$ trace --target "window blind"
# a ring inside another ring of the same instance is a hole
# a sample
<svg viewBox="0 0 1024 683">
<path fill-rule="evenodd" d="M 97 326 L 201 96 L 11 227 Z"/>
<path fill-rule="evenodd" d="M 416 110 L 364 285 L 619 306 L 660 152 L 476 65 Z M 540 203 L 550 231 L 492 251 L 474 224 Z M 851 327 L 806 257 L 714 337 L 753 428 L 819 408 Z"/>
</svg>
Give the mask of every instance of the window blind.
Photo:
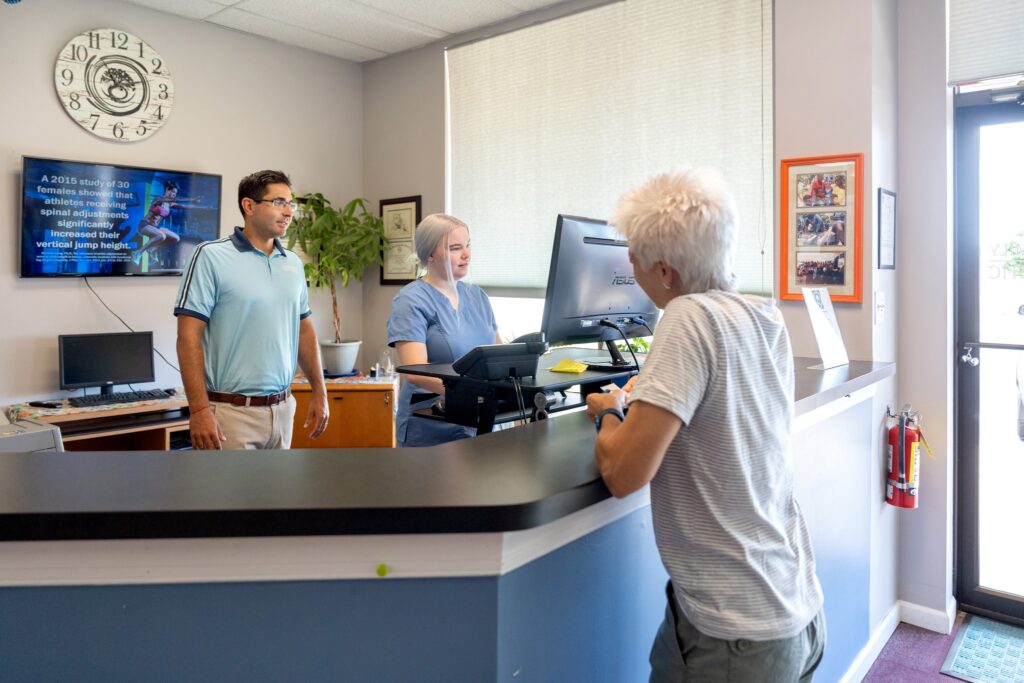
<svg viewBox="0 0 1024 683">
<path fill-rule="evenodd" d="M 736 195 L 740 215 L 735 266 L 742 291 L 770 293 L 773 287 L 772 178 L 771 3 L 766 0 L 717 0 L 713 2 L 679 2 L 675 0 L 628 0 L 448 50 L 447 57 L 448 91 L 448 210 L 469 224 L 473 240 L 472 280 L 479 285 L 506 288 L 545 288 L 557 213 L 607 219 L 621 194 L 654 174 L 676 168 L 702 166 L 718 167 Z"/>
<path fill-rule="evenodd" d="M 949 85 L 960 85 L 988 79 L 1024 74 L 1024 3 L 1020 0 L 949 0 Z"/>
</svg>

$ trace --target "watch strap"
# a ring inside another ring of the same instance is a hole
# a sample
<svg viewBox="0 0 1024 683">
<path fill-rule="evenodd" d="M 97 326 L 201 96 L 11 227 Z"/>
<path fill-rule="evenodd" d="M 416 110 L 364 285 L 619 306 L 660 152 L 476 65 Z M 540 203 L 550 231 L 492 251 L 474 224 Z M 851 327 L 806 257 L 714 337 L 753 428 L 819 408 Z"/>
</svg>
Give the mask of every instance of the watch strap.
<svg viewBox="0 0 1024 683">
<path fill-rule="evenodd" d="M 598 413 L 595 419 L 595 427 L 597 431 L 600 431 L 602 421 L 605 415 L 615 415 L 620 421 L 624 421 L 625 417 L 622 411 L 616 407 L 610 407 L 602 410 Z"/>
</svg>

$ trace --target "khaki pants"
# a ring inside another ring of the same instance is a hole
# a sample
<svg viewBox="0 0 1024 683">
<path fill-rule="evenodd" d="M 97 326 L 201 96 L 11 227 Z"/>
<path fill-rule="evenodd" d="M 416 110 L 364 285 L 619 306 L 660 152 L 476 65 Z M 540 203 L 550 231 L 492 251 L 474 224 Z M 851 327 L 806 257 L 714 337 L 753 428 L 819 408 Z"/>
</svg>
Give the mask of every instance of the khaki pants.
<svg viewBox="0 0 1024 683">
<path fill-rule="evenodd" d="M 211 403 L 222 432 L 227 439 L 221 446 L 226 450 L 251 449 L 290 449 L 296 403 L 294 397 L 289 396 L 287 400 L 274 406 L 245 407 L 222 402 Z"/>
</svg>

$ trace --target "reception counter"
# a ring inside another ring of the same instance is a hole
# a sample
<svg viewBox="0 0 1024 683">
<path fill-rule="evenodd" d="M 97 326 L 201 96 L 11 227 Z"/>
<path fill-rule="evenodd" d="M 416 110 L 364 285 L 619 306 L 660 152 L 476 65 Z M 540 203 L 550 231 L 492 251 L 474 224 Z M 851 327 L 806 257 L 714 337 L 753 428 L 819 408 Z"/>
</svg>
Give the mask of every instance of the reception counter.
<svg viewBox="0 0 1024 683">
<path fill-rule="evenodd" d="M 646 489 L 620 501 L 609 496 L 593 460 L 594 427 L 582 412 L 439 446 L 416 449 L 297 450 L 286 452 L 112 452 L 0 455 L 0 625 L 0 680 L 22 680 L 53 679 L 436 680 L 455 681 L 645 681 L 647 649 L 662 616 L 664 575 L 654 546 Z M 874 384 L 894 374 L 893 364 L 858 362 L 830 371 L 811 370 L 814 359 L 797 359 L 796 414 L 796 457 L 821 440 L 816 430 L 825 422 L 841 457 L 868 465 L 874 419 L 868 402 Z M 799 497 L 812 529 L 823 584 L 850 580 L 850 538 L 833 563 L 831 533 L 818 513 L 821 484 L 797 462 Z M 861 533 L 848 519 L 837 519 L 840 534 Z M 869 481 L 850 482 L 865 501 Z M 829 614 L 831 632 L 846 614 Z M 845 498 L 832 490 L 832 511 Z M 845 471 L 841 464 L 821 481 Z"/>
</svg>

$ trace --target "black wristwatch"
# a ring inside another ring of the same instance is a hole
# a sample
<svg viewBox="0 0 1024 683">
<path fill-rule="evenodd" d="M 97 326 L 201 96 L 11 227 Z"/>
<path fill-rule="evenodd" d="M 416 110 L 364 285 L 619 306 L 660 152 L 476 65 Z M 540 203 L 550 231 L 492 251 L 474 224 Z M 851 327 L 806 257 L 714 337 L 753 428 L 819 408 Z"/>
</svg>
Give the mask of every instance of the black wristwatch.
<svg viewBox="0 0 1024 683">
<path fill-rule="evenodd" d="M 600 431 L 602 421 L 605 415 L 615 415 L 620 421 L 624 421 L 625 417 L 622 411 L 616 407 L 610 407 L 602 410 L 598 413 L 595 419 L 595 427 L 598 432 Z"/>
</svg>

